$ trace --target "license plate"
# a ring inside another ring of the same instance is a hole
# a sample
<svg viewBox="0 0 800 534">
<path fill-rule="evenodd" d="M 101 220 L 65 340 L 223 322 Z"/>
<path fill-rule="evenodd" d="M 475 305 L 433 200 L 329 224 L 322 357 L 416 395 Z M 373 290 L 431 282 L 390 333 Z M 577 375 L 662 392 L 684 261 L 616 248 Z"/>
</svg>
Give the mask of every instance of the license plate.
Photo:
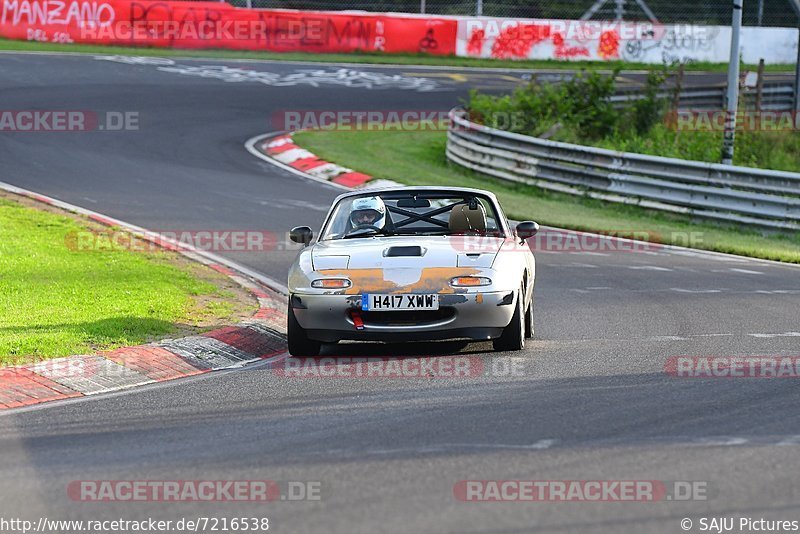
<svg viewBox="0 0 800 534">
<path fill-rule="evenodd" d="M 408 310 L 439 310 L 438 294 L 395 294 L 391 295 L 373 294 L 363 294 L 361 303 L 362 311 L 385 311 Z"/>
</svg>

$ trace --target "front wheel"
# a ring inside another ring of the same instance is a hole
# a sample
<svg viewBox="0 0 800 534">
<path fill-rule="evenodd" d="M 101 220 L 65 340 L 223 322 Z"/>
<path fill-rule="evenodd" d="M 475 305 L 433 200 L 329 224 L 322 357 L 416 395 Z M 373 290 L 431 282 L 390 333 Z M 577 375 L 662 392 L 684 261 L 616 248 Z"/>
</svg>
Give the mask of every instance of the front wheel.
<svg viewBox="0 0 800 534">
<path fill-rule="evenodd" d="M 297 321 L 290 303 L 287 312 L 287 328 L 288 350 L 291 355 L 297 357 L 311 357 L 318 356 L 321 348 L 321 343 L 317 341 L 309 339 L 306 332 Z"/>
<path fill-rule="evenodd" d="M 493 341 L 493 348 L 497 351 L 516 351 L 524 349 L 525 329 L 525 311 L 523 310 L 524 304 L 524 291 L 521 289 L 517 294 L 515 310 L 511 321 L 508 326 L 504 328 L 501 336 Z"/>
<path fill-rule="evenodd" d="M 533 292 L 531 296 L 531 301 L 527 309 L 525 321 L 525 334 L 526 338 L 533 338 L 535 333 L 534 322 L 534 297 Z"/>
</svg>

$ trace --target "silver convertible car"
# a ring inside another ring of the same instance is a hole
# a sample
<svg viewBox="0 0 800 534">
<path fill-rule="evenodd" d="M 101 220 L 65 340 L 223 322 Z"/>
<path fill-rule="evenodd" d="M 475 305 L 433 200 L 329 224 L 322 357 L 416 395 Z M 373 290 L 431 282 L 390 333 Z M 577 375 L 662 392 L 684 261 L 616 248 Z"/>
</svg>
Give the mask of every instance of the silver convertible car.
<svg viewBox="0 0 800 534">
<path fill-rule="evenodd" d="M 383 341 L 388 342 L 450 339 L 491 340 L 496 351 L 521 350 L 527 337 L 533 337 L 535 259 L 525 240 L 536 234 L 539 225 L 531 221 L 521 222 L 512 231 L 493 193 L 475 189 L 448 187 L 399 187 L 351 192 L 336 197 L 315 243 L 311 228 L 304 226 L 291 229 L 290 240 L 305 245 L 289 270 L 288 341 L 290 353 L 295 356 L 318 356 L 322 343 L 334 343 L 343 340 Z"/>
</svg>

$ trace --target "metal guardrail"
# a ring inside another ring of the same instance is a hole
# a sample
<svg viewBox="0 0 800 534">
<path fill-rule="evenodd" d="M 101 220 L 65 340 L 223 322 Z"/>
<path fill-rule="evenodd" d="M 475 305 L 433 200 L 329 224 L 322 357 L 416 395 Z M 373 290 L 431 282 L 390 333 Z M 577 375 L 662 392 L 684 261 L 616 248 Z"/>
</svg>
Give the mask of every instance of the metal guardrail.
<svg viewBox="0 0 800 534">
<path fill-rule="evenodd" d="M 765 81 L 763 87 L 761 105 L 761 110 L 772 111 L 778 111 L 793 110 L 794 102 L 794 83 L 789 81 Z M 744 93 L 747 108 L 755 108 L 756 94 L 754 90 L 748 90 Z"/>
<path fill-rule="evenodd" d="M 678 110 L 713 111 L 724 110 L 726 106 L 727 85 L 723 83 L 710 85 L 694 85 L 682 88 L 678 101 Z M 760 106 L 761 111 L 787 111 L 793 109 L 794 84 L 790 81 L 776 80 L 767 80 L 763 85 Z M 619 91 L 609 98 L 611 102 L 621 107 L 627 102 L 643 98 L 640 88 L 626 88 Z M 745 88 L 740 92 L 746 109 L 756 109 L 757 92 L 755 88 Z M 658 96 L 672 102 L 674 97 L 673 90 L 666 89 L 659 92 Z"/>
<path fill-rule="evenodd" d="M 800 174 L 621 152 L 552 141 L 491 128 L 467 121 L 463 109 L 453 109 L 450 114 L 446 154 L 450 161 L 481 173 L 546 189 L 706 218 L 784 230 L 800 230 Z"/>
<path fill-rule="evenodd" d="M 678 105 L 678 110 L 723 110 L 726 93 L 726 84 L 715 85 L 693 86 L 681 90 Z M 610 101 L 615 108 L 622 108 L 629 102 L 644 98 L 641 89 L 637 87 L 618 89 L 616 93 L 609 98 Z M 672 89 L 664 89 L 658 92 L 657 96 L 670 102 L 674 101 L 674 88 Z"/>
</svg>

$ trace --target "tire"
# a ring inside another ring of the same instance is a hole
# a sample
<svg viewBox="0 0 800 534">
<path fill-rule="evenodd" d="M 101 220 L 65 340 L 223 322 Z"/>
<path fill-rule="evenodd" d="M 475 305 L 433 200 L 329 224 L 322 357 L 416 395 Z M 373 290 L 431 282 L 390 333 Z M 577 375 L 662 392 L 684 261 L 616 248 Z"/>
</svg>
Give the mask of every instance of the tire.
<svg viewBox="0 0 800 534">
<path fill-rule="evenodd" d="M 501 336 L 493 341 L 493 347 L 495 351 L 516 351 L 524 349 L 525 329 L 525 315 L 523 311 L 524 292 L 520 290 L 517 295 L 515 311 L 509 325 L 503 329 Z"/>
<path fill-rule="evenodd" d="M 534 322 L 534 296 L 532 291 L 531 300 L 526 312 L 525 323 L 525 334 L 526 338 L 533 338 L 535 333 Z"/>
<path fill-rule="evenodd" d="M 287 328 L 288 350 L 291 355 L 297 357 L 313 357 L 318 356 L 321 348 L 321 343 L 317 341 L 309 339 L 305 331 L 297 321 L 292 307 L 289 304 L 287 314 Z"/>
</svg>

